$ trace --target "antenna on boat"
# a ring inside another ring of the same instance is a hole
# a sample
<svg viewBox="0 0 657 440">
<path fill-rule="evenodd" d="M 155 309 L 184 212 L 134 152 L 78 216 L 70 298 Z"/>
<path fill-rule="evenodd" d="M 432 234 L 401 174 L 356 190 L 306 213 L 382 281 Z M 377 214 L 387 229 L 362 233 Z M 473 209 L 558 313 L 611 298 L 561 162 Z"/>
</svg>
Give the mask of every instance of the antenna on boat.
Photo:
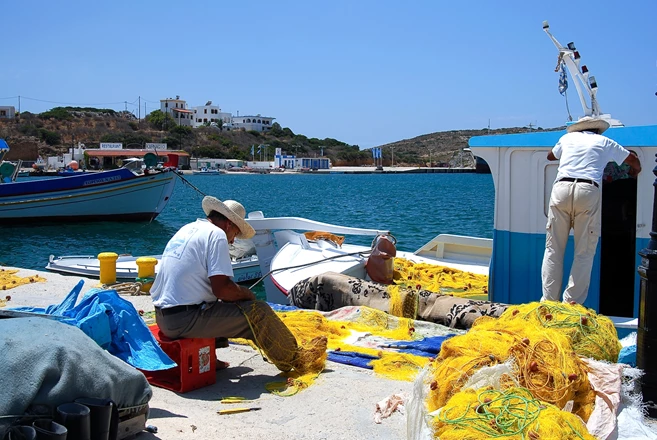
<svg viewBox="0 0 657 440">
<path fill-rule="evenodd" d="M 598 117 L 607 120 L 611 126 L 622 126 L 623 124 L 619 121 L 611 118 L 611 114 L 602 114 L 599 104 L 596 97 L 598 85 L 595 77 L 589 74 L 589 70 L 585 64 L 580 67 L 580 55 L 573 42 L 568 43 L 566 47 L 562 46 L 554 36 L 550 33 L 548 21 L 543 21 L 542 27 L 545 32 L 552 41 L 559 51 L 558 63 L 555 71 L 559 71 L 563 63 L 566 66 L 572 78 L 579 96 L 581 106 L 584 112 L 584 116 Z M 590 106 L 587 101 L 587 96 L 590 103 Z"/>
</svg>

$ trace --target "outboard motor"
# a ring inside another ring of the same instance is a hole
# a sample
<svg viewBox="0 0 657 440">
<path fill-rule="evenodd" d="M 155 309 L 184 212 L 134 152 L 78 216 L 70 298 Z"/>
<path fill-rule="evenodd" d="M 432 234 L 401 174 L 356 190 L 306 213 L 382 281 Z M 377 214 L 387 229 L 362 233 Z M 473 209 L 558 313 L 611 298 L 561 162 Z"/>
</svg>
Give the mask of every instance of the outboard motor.
<svg viewBox="0 0 657 440">
<path fill-rule="evenodd" d="M 394 258 L 396 255 L 396 240 L 394 236 L 390 235 L 379 235 L 372 241 L 372 251 L 365 264 L 366 271 L 372 281 L 384 284 L 392 284 L 394 272 Z"/>
</svg>

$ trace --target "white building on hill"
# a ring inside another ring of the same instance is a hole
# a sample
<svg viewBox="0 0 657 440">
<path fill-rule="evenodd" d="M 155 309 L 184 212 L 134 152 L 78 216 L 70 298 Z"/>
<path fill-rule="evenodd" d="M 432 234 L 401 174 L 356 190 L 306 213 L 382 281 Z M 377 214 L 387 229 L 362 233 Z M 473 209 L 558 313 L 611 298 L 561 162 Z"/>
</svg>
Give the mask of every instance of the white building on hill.
<svg viewBox="0 0 657 440">
<path fill-rule="evenodd" d="M 236 116 L 232 118 L 233 128 L 236 129 L 243 129 L 246 131 L 256 131 L 260 132 L 272 130 L 272 123 L 275 118 L 271 117 L 263 117 L 259 114 L 254 116 Z"/>
<path fill-rule="evenodd" d="M 222 112 L 220 106 L 212 105 L 212 101 L 208 101 L 205 106 L 196 106 L 192 108 L 193 112 L 193 127 L 196 128 L 202 126 L 207 123 L 211 124 L 213 123 L 218 124 L 220 119 L 222 121 L 226 129 L 230 129 L 232 118 L 232 114 L 227 112 Z"/>
<path fill-rule="evenodd" d="M 16 112 L 14 106 L 0 106 L 0 119 L 14 119 L 15 117 Z"/>
<path fill-rule="evenodd" d="M 185 100 L 181 100 L 178 94 L 175 99 L 171 98 L 163 99 L 160 100 L 161 106 L 160 110 L 164 113 L 169 114 L 175 120 L 178 125 L 193 126 L 193 111 L 187 108 L 187 104 Z"/>
</svg>

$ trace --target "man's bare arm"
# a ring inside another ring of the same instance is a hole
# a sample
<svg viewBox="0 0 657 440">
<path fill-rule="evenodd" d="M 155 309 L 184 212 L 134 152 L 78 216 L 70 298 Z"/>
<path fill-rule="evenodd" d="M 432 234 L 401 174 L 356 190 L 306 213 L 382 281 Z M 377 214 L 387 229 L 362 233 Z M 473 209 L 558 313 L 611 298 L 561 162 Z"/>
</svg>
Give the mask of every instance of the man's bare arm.
<svg viewBox="0 0 657 440">
<path fill-rule="evenodd" d="M 624 161 L 623 163 L 627 163 L 631 167 L 633 172 L 631 174 L 635 176 L 639 174 L 641 171 L 641 165 L 637 155 L 633 152 L 630 152 L 630 153 Z"/>
<path fill-rule="evenodd" d="M 547 159 L 550 161 L 556 161 L 559 159 L 553 154 L 552 150 L 550 150 L 547 156 Z"/>
<path fill-rule="evenodd" d="M 256 300 L 255 296 L 252 291 L 233 282 L 230 277 L 223 275 L 217 275 L 209 277 L 213 293 L 220 300 L 228 302 L 234 302 L 244 300 Z"/>
</svg>

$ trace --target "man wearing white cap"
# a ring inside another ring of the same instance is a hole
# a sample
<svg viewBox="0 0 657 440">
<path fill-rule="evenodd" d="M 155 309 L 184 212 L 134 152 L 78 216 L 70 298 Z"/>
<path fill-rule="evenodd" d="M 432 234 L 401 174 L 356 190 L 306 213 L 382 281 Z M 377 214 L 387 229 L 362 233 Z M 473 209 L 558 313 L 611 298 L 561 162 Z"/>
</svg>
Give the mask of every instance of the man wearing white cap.
<svg viewBox="0 0 657 440">
<path fill-rule="evenodd" d="M 585 116 L 577 122 L 567 127 L 567 133 L 563 135 L 548 154 L 548 160 L 559 160 L 558 172 L 551 193 L 546 230 L 546 246 L 542 267 L 542 285 L 543 293 L 541 301 L 560 301 L 562 285 L 564 253 L 571 227 L 574 231 L 575 253 L 568 284 L 563 294 L 563 301 L 583 303 L 587 297 L 593 261 L 601 228 L 601 185 L 604 169 L 608 162 L 613 161 L 619 164 L 626 163 L 631 166 L 634 176 L 641 171 L 639 159 L 616 142 L 601 135 L 610 125 L 604 120 Z"/>
<path fill-rule="evenodd" d="M 246 239 L 255 236 L 255 231 L 245 219 L 245 208 L 238 202 L 230 200 L 222 202 L 214 197 L 206 196 L 201 204 L 207 218 L 183 226 L 168 243 L 162 256 L 160 269 L 151 289 L 151 293 L 156 313 L 156 321 L 163 334 L 171 339 L 188 338 L 244 338 L 254 341 L 264 352 L 268 359 L 282 371 L 303 370 L 304 364 L 298 359 L 313 357 L 311 351 L 316 351 L 316 359 L 325 354 L 326 338 L 314 341 L 311 348 L 300 348 L 294 336 L 266 302 L 256 300 L 252 291 L 232 281 L 233 272 L 229 249 L 235 238 Z M 218 368 L 228 366 L 219 360 Z"/>
</svg>

